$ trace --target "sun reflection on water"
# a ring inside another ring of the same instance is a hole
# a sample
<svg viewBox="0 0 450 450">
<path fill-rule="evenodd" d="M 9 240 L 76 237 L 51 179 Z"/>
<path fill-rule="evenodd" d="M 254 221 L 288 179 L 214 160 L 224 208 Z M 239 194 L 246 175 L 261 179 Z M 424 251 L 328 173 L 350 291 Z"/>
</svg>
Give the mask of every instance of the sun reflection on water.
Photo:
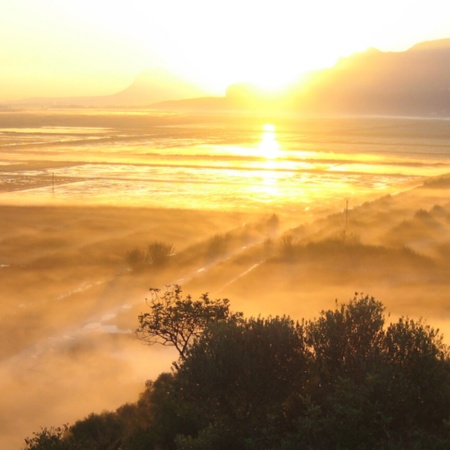
<svg viewBox="0 0 450 450">
<path fill-rule="evenodd" d="M 266 124 L 262 126 L 263 131 L 262 138 L 259 147 L 260 155 L 267 159 L 274 159 L 278 157 L 280 149 L 279 144 L 276 138 L 276 130 L 274 124 Z"/>
<path fill-rule="evenodd" d="M 447 170 L 449 156 L 443 155 L 441 147 L 422 158 L 415 145 L 408 154 L 403 145 L 367 152 L 360 141 L 346 142 L 338 133 L 335 141 L 318 141 L 316 131 L 297 133 L 280 125 L 279 129 L 271 123 L 260 122 L 258 128 L 249 128 L 237 139 L 235 133 L 217 142 L 211 139 L 211 130 L 200 128 L 186 138 L 184 128 L 180 128 L 180 133 L 169 137 L 169 132 L 154 136 L 146 133 L 139 137 L 118 135 L 106 141 L 104 129 L 76 129 L 72 135 L 70 128 L 59 128 L 59 133 L 36 133 L 36 129 L 29 129 L 0 136 L 0 143 L 7 151 L 0 152 L 0 203 L 47 204 L 62 203 L 148 205 L 159 207 L 224 208 L 228 209 L 264 207 L 270 205 L 282 208 L 298 208 L 298 204 L 333 205 L 336 197 L 348 198 L 353 193 L 362 201 L 398 187 L 415 185 L 417 177 L 437 175 Z M 41 161 L 52 161 L 52 166 L 44 166 Z M 41 145 L 34 146 L 37 134 Z M 53 176 L 57 179 L 56 186 L 52 185 Z M 14 152 L 8 150 L 14 145 Z"/>
<path fill-rule="evenodd" d="M 276 137 L 276 127 L 272 124 L 265 124 L 262 128 L 263 131 L 261 140 L 258 149 L 259 153 L 264 159 L 261 168 L 261 179 L 262 183 L 257 187 L 255 187 L 255 191 L 261 196 L 265 197 L 272 200 L 279 197 L 280 194 L 278 184 L 278 179 L 280 175 L 278 172 L 280 161 L 276 158 L 280 158 L 280 147 Z"/>
</svg>

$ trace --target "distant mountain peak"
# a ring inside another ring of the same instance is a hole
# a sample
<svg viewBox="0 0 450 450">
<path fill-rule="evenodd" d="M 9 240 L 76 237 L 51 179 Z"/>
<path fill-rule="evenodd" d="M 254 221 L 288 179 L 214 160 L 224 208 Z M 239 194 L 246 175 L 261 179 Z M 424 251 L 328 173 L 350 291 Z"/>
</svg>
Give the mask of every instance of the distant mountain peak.
<svg viewBox="0 0 450 450">
<path fill-rule="evenodd" d="M 195 85 L 164 69 L 160 68 L 154 68 L 140 73 L 132 82 L 128 87 L 116 93 L 110 95 L 94 96 L 61 97 L 55 98 L 33 98 L 16 101 L 15 104 L 66 106 L 94 106 L 98 107 L 123 106 L 148 106 L 159 102 L 193 98 L 205 95 L 205 92 Z"/>
<path fill-rule="evenodd" d="M 155 68 L 140 73 L 128 87 L 113 96 L 117 99 L 124 100 L 133 103 L 152 103 L 190 98 L 205 95 L 205 92 L 193 84 L 188 82 L 174 74 L 162 68 Z"/>
</svg>

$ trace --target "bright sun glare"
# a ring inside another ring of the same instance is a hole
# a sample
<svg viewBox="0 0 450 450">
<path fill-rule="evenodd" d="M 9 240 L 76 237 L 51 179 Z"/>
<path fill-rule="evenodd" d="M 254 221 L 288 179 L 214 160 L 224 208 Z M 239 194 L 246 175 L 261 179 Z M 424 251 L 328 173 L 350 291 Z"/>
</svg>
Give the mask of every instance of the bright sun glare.
<svg viewBox="0 0 450 450">
<path fill-rule="evenodd" d="M 274 159 L 278 157 L 279 151 L 279 145 L 276 139 L 276 133 L 275 135 L 276 127 L 272 124 L 266 124 L 262 126 L 263 132 L 261 141 L 259 145 L 259 149 L 261 156 L 267 159 Z"/>
</svg>

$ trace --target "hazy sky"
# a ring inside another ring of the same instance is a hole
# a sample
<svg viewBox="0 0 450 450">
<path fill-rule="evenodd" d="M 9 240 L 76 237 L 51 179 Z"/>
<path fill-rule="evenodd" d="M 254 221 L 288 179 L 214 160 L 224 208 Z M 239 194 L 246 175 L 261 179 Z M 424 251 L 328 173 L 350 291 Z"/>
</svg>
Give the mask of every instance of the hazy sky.
<svg viewBox="0 0 450 450">
<path fill-rule="evenodd" d="M 110 94 L 125 88 L 139 72 L 156 67 L 166 67 L 195 82 L 211 93 L 223 94 L 227 85 L 234 82 L 248 80 L 271 85 L 289 81 L 305 70 L 332 65 L 338 57 L 374 47 L 387 51 L 402 51 L 421 41 L 450 37 L 450 2 L 446 0 L 314 0 L 225 0 L 0 0 L 0 100 L 33 96 Z"/>
</svg>

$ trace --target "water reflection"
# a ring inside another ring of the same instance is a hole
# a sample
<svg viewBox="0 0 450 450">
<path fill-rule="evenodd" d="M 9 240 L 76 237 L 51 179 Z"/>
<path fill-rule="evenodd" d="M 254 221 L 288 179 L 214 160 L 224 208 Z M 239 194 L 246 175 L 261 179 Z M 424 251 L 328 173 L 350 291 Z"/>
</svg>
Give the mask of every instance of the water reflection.
<svg viewBox="0 0 450 450">
<path fill-rule="evenodd" d="M 270 159 L 274 159 L 278 157 L 280 148 L 276 138 L 275 130 L 276 131 L 274 124 L 265 124 L 263 127 L 263 132 L 261 141 L 259 146 L 260 154 L 265 158 Z"/>
<path fill-rule="evenodd" d="M 260 155 L 265 158 L 262 164 L 261 179 L 262 183 L 254 187 L 255 192 L 266 200 L 272 201 L 280 196 L 278 184 L 279 173 L 277 171 L 280 163 L 277 159 L 280 155 L 280 147 L 276 137 L 276 127 L 272 124 L 265 124 L 262 128 L 263 131 L 261 141 L 258 148 Z"/>
<path fill-rule="evenodd" d="M 267 122 L 252 134 L 252 139 L 221 136 L 217 143 L 211 137 L 212 131 L 199 129 L 186 137 L 185 128 L 181 128 L 178 135 L 175 129 L 154 137 L 145 133 L 135 136 L 122 136 L 105 140 L 103 130 L 74 143 L 43 146 L 29 145 L 29 135 L 34 136 L 34 130 L 9 137 L 8 147 L 14 145 L 14 152 L 4 149 L 0 142 L 0 204 L 18 204 L 117 204 L 180 208 L 219 209 L 259 208 L 272 204 L 280 208 L 297 208 L 299 203 L 312 203 L 319 205 L 333 203 L 336 196 L 348 197 L 354 191 L 362 202 L 367 197 L 379 196 L 378 192 L 416 183 L 416 177 L 434 175 L 446 172 L 448 167 L 440 146 L 424 160 L 419 159 L 416 152 L 406 153 L 403 143 L 380 154 L 364 154 L 360 140 L 349 141 L 342 147 L 341 142 L 345 137 L 336 136 L 338 144 L 329 143 L 325 146 L 317 142 L 317 134 L 279 129 Z M 52 177 L 56 177 L 57 182 L 53 189 Z"/>
</svg>

